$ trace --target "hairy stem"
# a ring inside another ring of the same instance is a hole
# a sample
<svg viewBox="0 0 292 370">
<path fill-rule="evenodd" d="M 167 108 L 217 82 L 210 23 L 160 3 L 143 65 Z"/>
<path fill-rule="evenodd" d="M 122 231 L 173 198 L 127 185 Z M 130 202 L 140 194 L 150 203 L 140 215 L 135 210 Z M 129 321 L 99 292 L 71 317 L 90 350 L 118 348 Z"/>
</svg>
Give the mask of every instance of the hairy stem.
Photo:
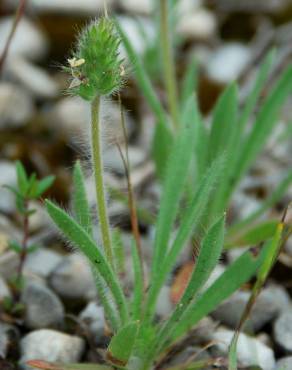
<svg viewBox="0 0 292 370">
<path fill-rule="evenodd" d="M 163 66 L 165 83 L 167 94 L 168 104 L 172 120 L 174 129 L 177 129 L 179 124 L 178 103 L 178 98 L 175 73 L 174 59 L 172 47 L 171 43 L 171 39 L 169 27 L 168 12 L 168 0 L 160 0 L 160 36 L 162 56 L 162 62 Z"/>
<path fill-rule="evenodd" d="M 108 261 L 113 267 L 113 256 L 109 221 L 106 202 L 104 181 L 103 172 L 102 152 L 101 141 L 100 109 L 100 96 L 96 96 L 96 98 L 92 101 L 91 110 L 92 119 L 91 124 L 92 155 L 93 163 L 93 168 L 95 181 L 97 204 L 97 208 L 102 240 L 104 250 Z"/>
</svg>

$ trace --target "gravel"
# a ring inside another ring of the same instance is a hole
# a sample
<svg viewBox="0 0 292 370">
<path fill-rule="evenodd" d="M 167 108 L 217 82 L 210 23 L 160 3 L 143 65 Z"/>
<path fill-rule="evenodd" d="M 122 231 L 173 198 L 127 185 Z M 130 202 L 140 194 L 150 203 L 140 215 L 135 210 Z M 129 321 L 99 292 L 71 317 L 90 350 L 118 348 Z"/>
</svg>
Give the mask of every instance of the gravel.
<svg viewBox="0 0 292 370">
<path fill-rule="evenodd" d="M 54 79 L 42 68 L 38 67 L 22 57 L 17 57 L 12 60 L 7 66 L 7 72 L 9 73 L 24 87 L 35 97 L 39 99 L 44 98 L 48 99 L 57 97 L 60 93 L 60 89 L 58 85 Z"/>
<path fill-rule="evenodd" d="M 246 335 L 242 333 L 239 337 L 237 349 L 237 353 L 238 361 L 242 366 L 251 366 L 256 365 L 261 367 L 265 370 L 273 370 L 275 365 L 275 359 L 274 355 L 273 350 L 266 345 L 262 343 L 257 339 Z M 223 329 L 218 329 L 213 335 L 213 340 L 217 341 L 213 349 L 218 353 L 225 356 L 228 354 L 229 346 L 234 334 L 234 331 Z"/>
<path fill-rule="evenodd" d="M 245 330 L 257 332 L 267 323 L 271 321 L 286 307 L 290 304 L 288 293 L 283 288 L 275 286 L 270 286 L 262 291 L 257 299 L 248 321 Z M 238 291 L 217 308 L 212 314 L 213 318 L 230 327 L 235 329 L 237 326 L 250 296 L 250 292 Z"/>
<path fill-rule="evenodd" d="M 0 303 L 1 305 L 1 301 L 6 297 L 11 297 L 11 293 L 7 284 L 5 280 L 0 276 Z"/>
<path fill-rule="evenodd" d="M 50 284 L 57 294 L 66 299 L 81 301 L 87 301 L 93 299 L 96 295 L 96 290 L 94 281 L 92 273 L 88 263 L 87 262 L 84 257 L 79 254 L 72 254 L 65 257 L 62 260 L 53 271 L 50 276 L 49 279 Z"/>
<path fill-rule="evenodd" d="M 25 362 L 31 360 L 36 359 L 53 362 L 67 363 L 78 362 L 83 354 L 85 347 L 85 343 L 83 339 L 76 336 L 68 335 L 54 330 L 42 329 L 31 332 L 22 338 L 20 345 L 21 355 L 20 364 L 27 369 L 31 368 L 23 365 Z"/>
<path fill-rule="evenodd" d="M 10 46 L 9 51 L 8 59 L 14 58 L 16 56 L 22 56 L 30 60 L 38 61 L 43 59 L 43 57 L 47 54 L 48 50 L 48 43 L 46 38 L 41 30 L 33 23 L 26 17 L 22 17 L 20 22 L 18 24 L 17 28 Z M 0 55 L 2 54 L 7 38 L 11 30 L 14 20 L 14 16 L 8 17 L 3 17 L 0 22 Z"/>
<path fill-rule="evenodd" d="M 236 43 L 230 43 L 220 47 L 211 57 L 206 67 L 207 74 L 210 79 L 214 81 L 222 84 L 226 84 L 238 78 L 241 73 L 247 65 L 250 60 L 251 56 L 251 52 L 249 48 L 242 44 Z"/>
<path fill-rule="evenodd" d="M 274 338 L 277 344 L 287 353 L 292 353 L 292 310 L 290 306 L 290 310 L 288 310 L 282 313 L 275 322 L 273 328 Z"/>
<path fill-rule="evenodd" d="M 37 275 L 43 278 L 47 278 L 62 260 L 63 256 L 56 252 L 47 248 L 41 247 L 34 252 L 29 254 L 25 262 L 24 269 L 26 271 Z"/>
<path fill-rule="evenodd" d="M 287 356 L 289 357 L 284 357 L 278 360 L 274 369 L 275 370 L 288 370 L 292 369 L 292 356 Z"/>
<path fill-rule="evenodd" d="M 62 326 L 64 321 L 64 308 L 62 303 L 56 294 L 43 284 L 32 280 L 33 281 L 29 281 L 23 291 L 21 300 L 25 305 L 25 315 L 24 322 L 27 327 L 31 329 L 50 328 L 58 328 Z"/>
<path fill-rule="evenodd" d="M 26 124 L 32 117 L 34 113 L 34 104 L 32 98 L 28 92 L 24 89 L 18 86 L 11 83 L 6 82 L 2 82 L 0 85 L 0 129 L 9 128 L 18 128 L 26 125 Z"/>
<path fill-rule="evenodd" d="M 99 306 L 96 302 L 89 302 L 85 309 L 80 313 L 79 317 L 82 322 L 88 327 L 89 331 L 93 337 L 95 342 L 98 343 L 101 338 L 103 337 L 105 330 L 106 325 L 105 320 L 103 307 Z"/>
</svg>

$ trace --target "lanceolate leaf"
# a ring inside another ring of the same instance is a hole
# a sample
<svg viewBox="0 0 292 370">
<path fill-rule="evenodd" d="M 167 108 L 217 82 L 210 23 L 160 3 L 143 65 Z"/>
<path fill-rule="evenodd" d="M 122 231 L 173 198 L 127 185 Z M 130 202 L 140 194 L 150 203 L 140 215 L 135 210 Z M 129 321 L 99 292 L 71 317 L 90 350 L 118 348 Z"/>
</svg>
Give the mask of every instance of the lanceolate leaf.
<svg viewBox="0 0 292 370">
<path fill-rule="evenodd" d="M 244 129 L 249 118 L 255 108 L 257 101 L 265 83 L 267 80 L 273 64 L 275 57 L 275 50 L 272 50 L 267 56 L 261 66 L 258 73 L 252 90 L 248 96 L 242 113 L 239 118 L 239 121 L 237 129 L 238 131 L 238 138 L 240 141 L 241 136 L 244 132 Z"/>
<path fill-rule="evenodd" d="M 231 84 L 224 92 L 219 98 L 214 110 L 209 142 L 208 161 L 210 163 L 219 155 L 230 147 L 230 142 L 233 138 L 233 134 L 236 130 L 237 110 L 237 87 L 235 84 Z"/>
<path fill-rule="evenodd" d="M 216 266 L 220 257 L 223 246 L 224 240 L 225 220 L 225 216 L 219 219 L 208 231 L 201 244 L 200 252 L 191 277 L 187 287 L 181 299 L 178 303 L 173 313 L 163 326 L 158 334 L 159 342 L 157 340 L 156 347 L 163 347 L 164 340 L 171 335 L 174 325 L 179 321 L 181 317 L 187 309 L 191 302 L 195 300 L 199 290 L 207 280 L 213 270 Z"/>
<path fill-rule="evenodd" d="M 168 127 L 158 121 L 155 127 L 153 139 L 152 144 L 152 155 L 155 162 L 156 170 L 157 177 L 162 181 L 165 175 L 166 164 L 168 161 L 169 155 L 174 141 L 173 136 L 171 132 Z"/>
<path fill-rule="evenodd" d="M 192 144 L 194 131 L 192 124 L 185 124 L 181 129 L 179 136 L 174 144 L 170 156 L 165 175 L 165 178 L 156 229 L 154 245 L 154 254 L 152 268 L 152 276 L 156 275 L 159 264 L 163 261 L 167 249 L 173 224 L 177 215 L 179 205 L 188 174 L 189 166 L 193 150 Z"/>
<path fill-rule="evenodd" d="M 55 176 L 48 176 L 43 179 L 37 182 L 36 190 L 33 197 L 38 198 L 42 195 L 51 187 L 55 180 Z"/>
<path fill-rule="evenodd" d="M 237 370 L 237 344 L 241 330 L 249 316 L 252 308 L 256 302 L 256 300 L 278 256 L 280 249 L 282 245 L 282 234 L 284 225 L 282 223 L 278 223 L 272 239 L 266 243 L 265 248 L 265 252 L 261 266 L 260 266 L 256 281 L 253 288 L 252 293 L 246 306 L 241 318 L 240 323 L 234 335 L 230 346 L 229 353 L 229 370 Z"/>
<path fill-rule="evenodd" d="M 88 234 L 92 235 L 92 229 L 90 209 L 88 203 L 85 189 L 84 180 L 81 167 L 79 162 L 77 162 L 74 169 L 73 178 L 74 185 L 73 202 L 73 207 L 76 219 L 79 223 L 88 233 Z M 116 331 L 119 324 L 116 310 L 114 308 L 112 303 L 112 299 L 109 295 L 109 292 L 106 286 L 104 281 L 97 270 L 93 264 L 92 271 L 95 281 L 98 294 L 104 308 L 106 317 L 108 318 L 111 326 L 114 331 Z"/>
<path fill-rule="evenodd" d="M 263 260 L 266 250 L 263 250 L 258 258 L 254 258 L 250 252 L 246 252 L 230 265 L 222 275 L 203 293 L 201 297 L 190 306 L 176 326 L 173 333 L 172 340 L 174 340 L 183 335 L 192 327 L 196 324 L 205 316 L 214 310 L 221 302 L 227 298 L 239 288 L 254 275 L 261 264 Z"/>
<path fill-rule="evenodd" d="M 155 310 L 155 303 L 159 292 L 168 274 L 173 267 L 179 254 L 194 231 L 197 227 L 203 215 L 205 214 L 207 205 L 215 185 L 221 175 L 224 162 L 224 158 L 220 157 L 214 162 L 200 183 L 197 191 L 193 197 L 191 203 L 181 219 L 181 224 L 175 239 L 169 251 L 164 259 L 157 268 L 157 273 L 155 279 L 155 283 L 151 285 L 149 292 L 146 309 L 148 321 L 152 318 Z"/>
<path fill-rule="evenodd" d="M 257 245 L 262 242 L 266 241 L 266 240 L 271 238 L 274 234 L 278 224 L 278 220 L 268 220 L 250 227 L 246 229 L 244 228 L 239 232 L 235 234 L 231 234 L 229 238 L 227 237 L 225 248 L 229 248 L 242 246 L 246 246 Z"/>
<path fill-rule="evenodd" d="M 137 335 L 138 327 L 138 322 L 133 322 L 128 324 L 119 330 L 117 334 L 112 338 L 109 346 L 107 352 L 107 356 L 108 360 L 116 366 L 121 367 L 125 367 L 128 361 L 132 351 L 135 341 Z"/>
<path fill-rule="evenodd" d="M 66 237 L 69 240 L 84 253 L 94 267 L 100 274 L 107 284 L 111 291 L 120 315 L 122 323 L 126 323 L 128 318 L 127 306 L 124 294 L 109 264 L 106 260 L 103 254 L 92 239 L 82 227 L 63 210 L 58 207 L 46 199 L 46 205 L 48 213 L 55 223 Z"/>
<path fill-rule="evenodd" d="M 28 187 L 28 178 L 24 167 L 20 161 L 17 161 L 16 164 L 16 168 L 17 178 L 18 188 L 22 196 L 26 195 L 26 194 Z"/>
<path fill-rule="evenodd" d="M 91 217 L 90 208 L 88 202 L 85 188 L 84 179 L 80 163 L 78 160 L 74 166 L 73 179 L 74 190 L 73 195 L 73 208 L 76 219 L 79 224 L 86 230 L 89 235 L 92 235 L 92 221 Z"/>
<path fill-rule="evenodd" d="M 265 144 L 267 139 L 276 123 L 281 106 L 292 91 L 292 67 L 288 67 L 274 87 L 271 93 L 266 100 L 254 124 L 251 132 L 247 137 L 242 147 L 241 152 L 236 168 L 236 180 L 239 181 L 252 162 Z"/>
</svg>

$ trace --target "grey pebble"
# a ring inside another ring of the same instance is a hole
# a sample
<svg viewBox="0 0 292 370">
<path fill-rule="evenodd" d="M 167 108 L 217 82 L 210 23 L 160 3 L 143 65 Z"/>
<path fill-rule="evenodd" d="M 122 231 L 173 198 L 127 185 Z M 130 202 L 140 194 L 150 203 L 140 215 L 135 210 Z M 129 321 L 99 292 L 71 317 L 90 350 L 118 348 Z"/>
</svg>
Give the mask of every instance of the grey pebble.
<svg viewBox="0 0 292 370">
<path fill-rule="evenodd" d="M 49 283 L 56 293 L 65 299 L 81 301 L 88 301 L 96 297 L 96 289 L 93 275 L 88 262 L 85 258 L 79 254 L 70 254 L 72 255 L 65 256 L 52 272 L 49 278 Z"/>
<path fill-rule="evenodd" d="M 56 294 L 43 284 L 39 282 L 33 280 L 28 282 L 23 291 L 21 299 L 25 306 L 25 315 L 24 322 L 27 327 L 31 329 L 49 328 L 57 328 L 63 326 L 64 316 L 64 308 L 62 303 Z"/>
</svg>

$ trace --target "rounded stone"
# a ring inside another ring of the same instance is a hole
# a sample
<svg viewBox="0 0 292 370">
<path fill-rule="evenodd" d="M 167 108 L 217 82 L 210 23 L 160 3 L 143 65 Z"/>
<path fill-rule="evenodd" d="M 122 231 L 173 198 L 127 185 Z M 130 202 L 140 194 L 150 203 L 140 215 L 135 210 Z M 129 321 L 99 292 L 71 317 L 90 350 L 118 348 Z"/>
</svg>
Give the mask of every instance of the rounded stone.
<svg viewBox="0 0 292 370">
<path fill-rule="evenodd" d="M 59 362 L 65 364 L 79 361 L 85 349 L 85 343 L 83 339 L 79 337 L 65 334 L 54 330 L 46 329 L 42 329 L 31 332 L 22 338 L 20 345 L 21 355 L 20 364 L 23 365 L 30 360 L 37 359 L 52 362 Z"/>
<path fill-rule="evenodd" d="M 62 303 L 58 297 L 47 287 L 43 284 L 35 281 L 29 281 L 23 291 L 21 300 L 25 305 L 25 316 L 24 321 L 26 326 L 31 329 L 48 328 L 54 328 L 62 326 L 64 319 L 64 308 Z"/>
<path fill-rule="evenodd" d="M 290 310 L 287 310 L 281 314 L 275 322 L 273 328 L 274 338 L 277 344 L 287 353 L 292 353 L 292 311 L 290 307 Z"/>
</svg>

